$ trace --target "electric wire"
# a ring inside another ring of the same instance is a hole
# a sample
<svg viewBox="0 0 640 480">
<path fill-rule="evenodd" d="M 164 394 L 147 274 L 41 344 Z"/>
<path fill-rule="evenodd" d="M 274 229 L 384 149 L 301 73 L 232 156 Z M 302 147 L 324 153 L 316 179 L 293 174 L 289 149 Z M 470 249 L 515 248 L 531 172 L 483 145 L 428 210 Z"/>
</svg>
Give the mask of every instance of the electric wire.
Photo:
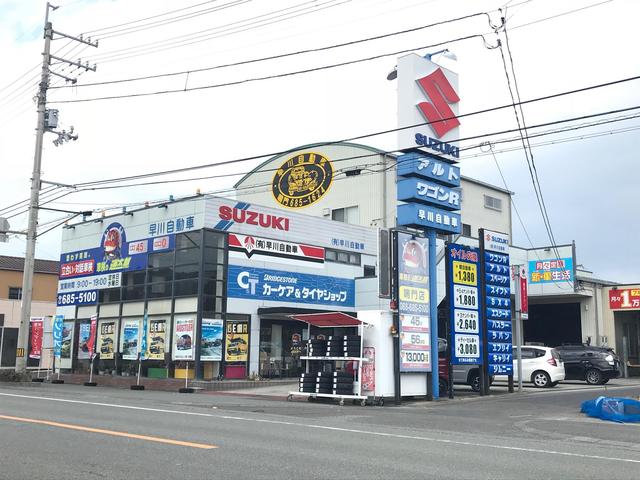
<svg viewBox="0 0 640 480">
<path fill-rule="evenodd" d="M 344 47 L 351 46 L 382 39 L 414 32 L 454 22 L 468 19 L 480 16 L 488 16 L 488 13 L 480 12 L 447 20 L 389 33 L 346 42 L 290 52 L 235 62 L 194 69 L 150 75 L 107 81 L 95 82 L 75 85 L 75 87 L 81 87 L 116 84 L 167 77 L 197 73 L 219 69 L 285 58 L 304 54 L 321 52 Z M 70 88 L 68 87 L 56 87 L 59 88 Z"/>
<path fill-rule="evenodd" d="M 152 54 L 163 52 L 177 48 L 180 48 L 216 39 L 249 31 L 290 20 L 331 8 L 334 8 L 353 0 L 344 0 L 339 3 L 332 3 L 336 0 L 331 0 L 322 4 L 314 5 L 297 12 L 293 12 L 276 16 L 271 18 L 224 30 L 219 34 L 213 33 L 195 36 L 191 33 L 192 38 L 171 42 L 168 40 L 160 41 L 167 44 L 147 47 L 131 47 L 121 50 L 122 53 L 111 55 L 107 52 L 98 57 L 100 63 L 110 63 Z M 218 30 L 222 27 L 217 27 L 209 30 Z M 236 24 L 242 23 L 242 21 L 231 23 Z M 149 45 L 152 45 L 160 42 L 153 42 Z"/>
<path fill-rule="evenodd" d="M 91 185 L 92 181 L 85 184 L 77 184 L 73 186 L 76 190 L 63 194 L 65 195 L 76 192 L 126 188 L 137 187 L 151 185 L 177 183 L 192 181 L 231 177 L 245 175 L 251 172 L 238 172 L 234 173 L 229 173 L 180 179 L 174 179 L 168 180 L 121 185 L 102 186 Z M 392 154 L 394 151 L 380 151 L 375 154 L 369 153 L 361 155 L 350 156 L 331 160 L 336 163 L 348 160 L 367 158 L 376 155 L 385 155 Z M 630 119 L 632 117 L 618 117 L 607 121 L 597 122 L 597 125 L 622 121 Z M 551 131 L 532 134 L 531 138 L 559 133 L 556 129 Z M 493 145 L 500 143 L 518 141 L 520 137 L 516 138 L 492 141 Z M 583 124 L 568 128 L 573 130 L 592 127 L 592 124 Z M 485 140 L 478 145 L 473 145 L 464 149 L 473 149 L 480 148 L 488 142 Z M 477 136 L 473 138 L 485 138 L 494 134 L 490 133 Z M 555 124 L 563 122 L 572 121 L 575 119 L 565 119 L 553 122 Z M 275 168 L 271 169 L 260 169 L 261 173 L 278 170 Z M 372 164 L 363 164 L 361 168 L 367 168 Z M 13 215 L 16 216 L 26 212 L 28 209 Z M 221 164 L 213 164 L 212 168 Z M 512 129 L 511 132 L 517 131 L 517 129 Z M 539 126 L 533 126 L 529 128 L 536 128 Z M 635 116 L 640 118 L 640 113 Z M 290 151 L 295 151 L 298 149 L 294 149 Z"/>
<path fill-rule="evenodd" d="M 178 9 L 169 11 L 135 20 L 130 21 L 118 24 L 83 32 L 83 35 L 94 35 L 99 32 L 101 32 L 144 21 L 176 13 L 207 4 L 215 3 L 220 0 L 209 0 L 204 2 L 203 2 Z"/>
</svg>

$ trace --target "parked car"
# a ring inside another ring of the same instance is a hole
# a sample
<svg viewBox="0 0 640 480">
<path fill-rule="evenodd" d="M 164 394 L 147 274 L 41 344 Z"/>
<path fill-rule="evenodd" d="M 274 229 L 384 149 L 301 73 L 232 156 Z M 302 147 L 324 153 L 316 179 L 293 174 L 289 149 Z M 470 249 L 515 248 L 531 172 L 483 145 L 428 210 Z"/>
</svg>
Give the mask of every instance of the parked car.
<svg viewBox="0 0 640 480">
<path fill-rule="evenodd" d="M 472 390 L 476 392 L 480 391 L 480 367 L 477 365 L 453 365 L 453 384 L 467 385 L 471 386 Z M 447 391 L 448 387 L 449 378 L 448 371 L 448 362 L 449 352 L 447 348 L 447 343 L 446 339 L 438 338 L 439 364 L 439 383 L 441 392 Z M 490 377 L 490 383 L 494 381 L 494 377 Z"/>
<path fill-rule="evenodd" d="M 612 378 L 616 378 L 620 376 L 620 362 L 618 357 L 611 348 L 591 346 L 582 344 L 567 344 L 555 347 L 564 362 L 567 380 L 580 380 L 592 385 L 605 384 Z"/>
<path fill-rule="evenodd" d="M 565 367 L 560 355 L 554 348 L 539 346 L 521 346 L 522 364 L 522 378 L 523 382 L 532 383 L 537 388 L 554 387 L 559 382 L 565 379 Z M 513 362 L 514 382 L 518 379 L 517 349 L 514 347 L 513 358 Z M 501 380 L 506 380 L 508 376 L 500 375 L 495 378 Z"/>
</svg>

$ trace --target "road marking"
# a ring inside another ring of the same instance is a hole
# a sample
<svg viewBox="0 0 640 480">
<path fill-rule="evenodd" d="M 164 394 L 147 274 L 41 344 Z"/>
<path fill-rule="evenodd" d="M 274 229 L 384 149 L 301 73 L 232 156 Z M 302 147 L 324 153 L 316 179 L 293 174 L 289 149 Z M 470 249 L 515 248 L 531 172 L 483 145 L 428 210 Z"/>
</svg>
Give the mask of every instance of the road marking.
<svg viewBox="0 0 640 480">
<path fill-rule="evenodd" d="M 9 416 L 0 414 L 0 419 L 28 423 L 43 425 L 80 431 L 128 438 L 149 441 L 166 444 L 180 446 L 203 449 L 214 449 L 219 447 L 213 445 L 182 441 L 159 437 L 135 434 L 124 432 L 88 427 L 83 426 L 37 419 Z"/>
<path fill-rule="evenodd" d="M 608 461 L 640 464 L 640 459 L 635 459 L 575 453 L 552 450 L 489 444 L 422 436 L 416 436 L 375 431 L 371 431 L 302 423 L 224 415 L 218 415 L 172 410 L 93 402 L 16 394 L 0 393 L 0 396 L 4 396 L 71 403 L 91 405 L 166 413 L 180 415 L 199 416 L 230 420 L 291 426 L 298 428 L 304 428 L 333 431 L 371 436 L 377 436 L 391 438 L 415 440 L 452 445 L 457 445 L 486 448 L 501 450 L 532 453 Z"/>
</svg>

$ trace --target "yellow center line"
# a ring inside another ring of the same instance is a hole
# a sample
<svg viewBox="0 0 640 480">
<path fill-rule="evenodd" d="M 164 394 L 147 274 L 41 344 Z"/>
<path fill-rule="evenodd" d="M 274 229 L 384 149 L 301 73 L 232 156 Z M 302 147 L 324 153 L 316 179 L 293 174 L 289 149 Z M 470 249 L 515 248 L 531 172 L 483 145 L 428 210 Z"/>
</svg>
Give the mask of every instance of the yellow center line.
<svg viewBox="0 0 640 480">
<path fill-rule="evenodd" d="M 76 425 L 43 420 L 19 417 L 0 415 L 0 419 L 51 426 L 73 430 L 102 434 L 161 443 L 172 445 L 203 449 L 214 449 L 219 447 L 213 445 L 182 441 L 159 437 L 135 434 L 110 430 L 101 429 Z"/>
</svg>

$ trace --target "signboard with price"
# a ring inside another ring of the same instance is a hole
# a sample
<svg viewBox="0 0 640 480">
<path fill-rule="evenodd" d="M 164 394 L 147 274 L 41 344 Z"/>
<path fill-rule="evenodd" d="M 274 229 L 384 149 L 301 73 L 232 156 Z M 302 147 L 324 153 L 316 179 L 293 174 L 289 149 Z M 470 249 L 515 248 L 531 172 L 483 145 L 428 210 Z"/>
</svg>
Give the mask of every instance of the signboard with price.
<svg viewBox="0 0 640 480">
<path fill-rule="evenodd" d="M 449 244 L 446 251 L 447 265 L 447 287 L 450 298 L 451 364 L 478 364 L 482 362 L 481 335 L 479 315 L 479 253 L 476 248 L 455 244 Z"/>
<path fill-rule="evenodd" d="M 640 287 L 636 288 L 612 289 L 609 292 L 609 308 L 612 310 L 640 310 Z"/>
<path fill-rule="evenodd" d="M 484 315 L 486 320 L 487 336 L 487 358 L 489 375 L 513 375 L 513 369 L 510 285 L 510 273 L 508 249 L 509 240 L 507 235 L 495 232 L 484 231 L 482 238 L 484 245 L 483 253 L 484 279 Z"/>
<path fill-rule="evenodd" d="M 399 299 L 398 308 L 400 316 L 399 328 L 400 346 L 400 372 L 430 372 L 432 368 L 431 363 L 429 277 L 428 272 L 427 239 L 398 231 L 398 283 Z"/>
</svg>

